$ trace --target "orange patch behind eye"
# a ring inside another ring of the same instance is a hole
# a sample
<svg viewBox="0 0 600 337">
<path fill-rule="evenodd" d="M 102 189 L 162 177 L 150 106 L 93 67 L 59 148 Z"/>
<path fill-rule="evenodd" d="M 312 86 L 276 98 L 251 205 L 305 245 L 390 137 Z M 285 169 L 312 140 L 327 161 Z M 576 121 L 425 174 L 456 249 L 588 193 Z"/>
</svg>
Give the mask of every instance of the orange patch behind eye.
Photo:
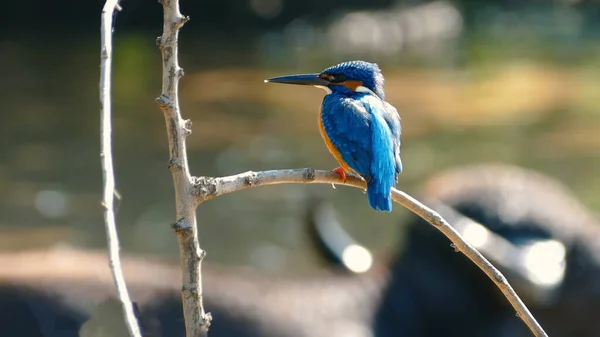
<svg viewBox="0 0 600 337">
<path fill-rule="evenodd" d="M 354 81 L 350 80 L 342 83 L 343 85 L 351 90 L 356 91 L 358 87 L 362 85 L 362 81 Z"/>
</svg>

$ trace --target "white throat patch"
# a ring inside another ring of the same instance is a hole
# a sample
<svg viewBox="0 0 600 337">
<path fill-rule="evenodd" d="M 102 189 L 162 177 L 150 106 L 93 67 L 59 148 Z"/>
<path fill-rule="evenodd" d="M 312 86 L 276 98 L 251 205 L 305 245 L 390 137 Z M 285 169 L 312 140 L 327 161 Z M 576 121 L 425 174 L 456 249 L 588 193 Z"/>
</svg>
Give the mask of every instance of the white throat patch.
<svg viewBox="0 0 600 337">
<path fill-rule="evenodd" d="M 365 93 L 378 97 L 373 91 L 366 87 L 362 86 L 358 86 L 356 89 L 356 92 L 360 92 Z"/>
<path fill-rule="evenodd" d="M 358 92 L 366 93 L 372 95 L 376 97 L 378 97 L 373 91 L 364 86 L 358 86 L 355 91 Z M 332 93 L 332 90 L 326 86 L 316 85 L 314 86 L 317 88 L 323 89 L 326 93 L 327 95 Z"/>
<path fill-rule="evenodd" d="M 322 89 L 326 91 L 327 95 L 332 93 L 331 89 L 326 86 L 316 85 L 314 86 L 321 89 Z"/>
</svg>

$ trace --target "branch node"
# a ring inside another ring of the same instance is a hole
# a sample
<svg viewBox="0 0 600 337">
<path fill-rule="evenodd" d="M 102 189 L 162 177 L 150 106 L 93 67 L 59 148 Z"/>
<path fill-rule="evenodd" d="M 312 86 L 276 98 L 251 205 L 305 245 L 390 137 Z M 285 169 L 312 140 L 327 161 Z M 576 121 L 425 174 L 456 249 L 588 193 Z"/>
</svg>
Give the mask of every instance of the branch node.
<svg viewBox="0 0 600 337">
<path fill-rule="evenodd" d="M 175 31 L 180 29 L 184 24 L 190 20 L 189 16 L 184 16 L 180 14 L 179 13 L 175 21 L 172 23 Z"/>
<path fill-rule="evenodd" d="M 191 231 L 194 229 L 193 228 L 190 224 L 185 221 L 185 218 L 181 218 L 171 225 L 171 227 L 174 231 L 178 233 Z"/>
<path fill-rule="evenodd" d="M 182 166 L 177 162 L 173 159 L 170 159 L 169 162 L 168 166 L 167 164 L 167 169 L 171 172 L 177 171 L 182 169 Z"/>
<path fill-rule="evenodd" d="M 188 119 L 184 121 L 183 122 L 183 131 L 185 136 L 187 136 L 191 134 L 192 132 L 191 128 L 192 126 L 192 121 Z"/>
<path fill-rule="evenodd" d="M 247 187 L 251 187 L 260 183 L 260 180 L 258 176 L 255 172 L 249 171 L 244 179 L 244 185 Z"/>
<path fill-rule="evenodd" d="M 170 97 L 165 94 L 161 94 L 161 96 L 157 98 L 156 97 L 156 101 L 159 105 L 162 110 L 166 112 L 175 109 L 175 106 Z"/>
<path fill-rule="evenodd" d="M 208 330 L 212 322 L 212 314 L 209 312 L 208 312 L 201 316 L 201 325 L 203 329 Z"/>
<path fill-rule="evenodd" d="M 496 281 L 500 284 L 504 286 L 506 286 L 508 283 L 507 278 L 506 280 L 505 276 L 498 272 L 497 272 L 493 274 Z"/>
<path fill-rule="evenodd" d="M 160 47 L 162 46 L 161 39 L 162 41 L 162 36 L 158 36 L 155 41 L 156 46 Z"/>
<path fill-rule="evenodd" d="M 432 210 L 430 215 L 429 213 L 430 223 L 431 224 L 437 227 L 442 227 L 445 225 L 445 221 L 442 216 L 438 213 Z"/>
<path fill-rule="evenodd" d="M 314 181 L 316 178 L 316 173 L 315 169 L 311 168 L 306 168 L 305 171 L 306 169 L 305 179 L 308 181 Z"/>
<path fill-rule="evenodd" d="M 176 72 L 176 76 L 179 78 L 183 77 L 185 73 L 184 72 L 183 68 L 178 68 Z"/>
<path fill-rule="evenodd" d="M 460 251 L 456 244 L 452 243 L 451 242 L 450 247 L 456 252 L 460 252 Z"/>
<path fill-rule="evenodd" d="M 211 199 L 216 196 L 217 192 L 217 179 L 211 177 L 207 177 L 203 176 L 201 177 L 196 177 L 192 178 L 193 184 L 192 195 L 196 197 L 199 203 Z"/>
<path fill-rule="evenodd" d="M 164 94 L 163 93 L 160 97 L 156 98 L 156 102 L 160 105 L 161 109 L 164 109 L 169 107 L 170 103 L 170 98 Z"/>
</svg>

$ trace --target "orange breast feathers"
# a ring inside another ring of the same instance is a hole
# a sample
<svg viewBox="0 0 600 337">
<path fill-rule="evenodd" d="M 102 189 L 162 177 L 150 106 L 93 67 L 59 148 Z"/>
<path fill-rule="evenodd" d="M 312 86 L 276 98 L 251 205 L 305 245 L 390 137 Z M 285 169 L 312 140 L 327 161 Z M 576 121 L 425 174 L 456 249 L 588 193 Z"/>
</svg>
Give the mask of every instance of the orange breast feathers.
<svg viewBox="0 0 600 337">
<path fill-rule="evenodd" d="M 329 151 L 338 162 L 343 169 L 347 172 L 354 173 L 354 170 L 349 167 L 342 157 L 341 154 L 336 147 L 331 141 L 325 130 L 322 118 L 321 113 L 319 113 L 319 120 L 318 122 L 321 135 Z"/>
</svg>

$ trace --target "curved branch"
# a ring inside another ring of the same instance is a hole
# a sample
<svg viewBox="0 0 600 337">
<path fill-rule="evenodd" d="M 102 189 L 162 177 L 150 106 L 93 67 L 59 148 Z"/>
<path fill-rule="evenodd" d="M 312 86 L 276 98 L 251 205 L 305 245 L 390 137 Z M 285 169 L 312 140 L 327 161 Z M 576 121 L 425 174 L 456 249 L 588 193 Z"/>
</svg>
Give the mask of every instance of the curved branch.
<svg viewBox="0 0 600 337">
<path fill-rule="evenodd" d="M 109 257 L 109 265 L 117 291 L 118 298 L 121 302 L 126 326 L 131 337 L 141 337 L 140 329 L 133 308 L 124 278 L 119 255 L 119 242 L 116 225 L 114 209 L 115 184 L 112 154 L 111 123 L 111 79 L 113 14 L 115 10 L 121 10 L 117 0 L 107 0 L 103 8 L 101 18 L 101 60 L 100 83 L 101 121 L 101 155 L 104 187 L 103 192 L 103 201 L 105 224 Z"/>
<path fill-rule="evenodd" d="M 487 275 L 503 293 L 518 314 L 535 336 L 542 337 L 548 336 L 519 297 L 502 273 L 497 269 L 480 253 L 474 247 L 464 240 L 454 228 L 436 212 L 404 192 L 393 188 L 392 192 L 393 200 L 419 216 L 441 231 L 453 244 L 454 249 L 463 253 Z M 195 196 L 198 204 L 216 197 L 250 187 L 289 183 L 320 183 L 343 184 L 340 175 L 334 172 L 305 168 L 301 169 L 275 170 L 256 172 L 251 171 L 231 176 L 218 178 L 206 177 L 198 177 L 194 179 L 195 183 L 192 192 Z M 358 176 L 348 175 L 345 185 L 365 189 L 367 183 Z"/>
</svg>

